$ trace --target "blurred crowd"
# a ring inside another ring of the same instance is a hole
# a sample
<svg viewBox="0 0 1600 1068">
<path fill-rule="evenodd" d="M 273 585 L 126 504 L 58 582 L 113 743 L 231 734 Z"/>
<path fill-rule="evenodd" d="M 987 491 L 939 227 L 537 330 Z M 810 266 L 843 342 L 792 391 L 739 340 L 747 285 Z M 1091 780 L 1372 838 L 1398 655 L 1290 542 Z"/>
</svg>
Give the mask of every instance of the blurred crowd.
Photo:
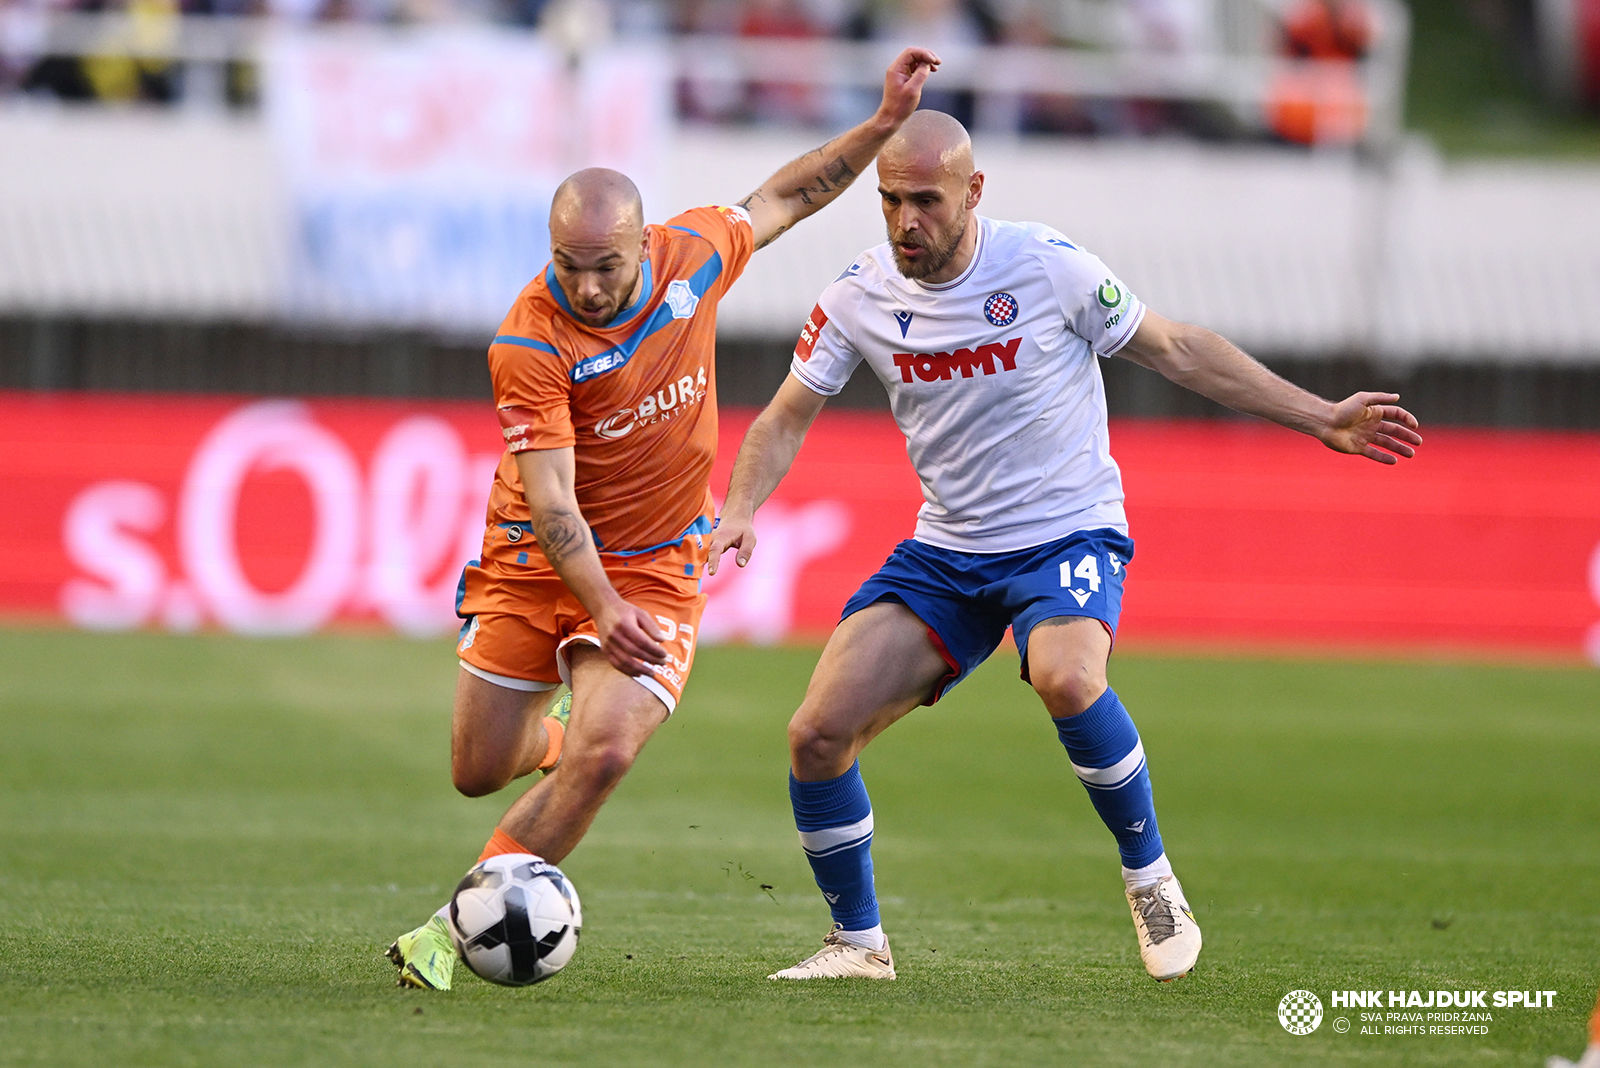
<svg viewBox="0 0 1600 1068">
<path fill-rule="evenodd" d="M 1366 0 L 0 0 L 0 90 L 75 100 L 172 102 L 185 96 L 185 69 L 175 61 L 127 56 L 47 54 L 39 29 L 53 12 L 126 12 L 136 32 L 159 34 L 180 15 L 263 16 L 288 22 L 407 24 L 491 23 L 541 28 L 563 40 L 679 34 L 771 39 L 913 42 L 946 52 L 977 45 L 1086 48 L 1137 53 L 1156 62 L 1217 52 L 1222 4 L 1251 6 L 1261 12 L 1260 53 L 1331 61 L 1310 72 L 1286 69 L 1272 87 L 1263 124 L 1217 102 L 930 90 L 925 105 L 949 112 L 980 131 L 1095 135 L 1152 135 L 1173 132 L 1205 138 L 1237 139 L 1264 135 L 1302 144 L 1356 140 L 1367 118 L 1355 64 L 1368 53 L 1374 22 Z M 876 100 L 868 89 L 747 81 L 711 69 L 679 78 L 675 98 L 680 118 L 697 122 L 836 127 L 859 119 Z M 253 69 L 240 62 L 228 64 L 209 88 L 237 106 L 254 102 Z"/>
</svg>

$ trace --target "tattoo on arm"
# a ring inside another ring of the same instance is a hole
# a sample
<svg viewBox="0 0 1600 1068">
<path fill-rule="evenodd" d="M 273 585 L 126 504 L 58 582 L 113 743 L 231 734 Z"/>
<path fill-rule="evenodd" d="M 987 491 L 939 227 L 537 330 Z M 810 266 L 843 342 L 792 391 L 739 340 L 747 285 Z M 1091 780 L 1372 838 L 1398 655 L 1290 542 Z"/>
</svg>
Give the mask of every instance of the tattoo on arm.
<svg viewBox="0 0 1600 1068">
<path fill-rule="evenodd" d="M 831 163 L 824 165 L 821 173 L 814 176 L 815 186 L 801 185 L 793 191 L 809 206 L 814 203 L 811 194 L 831 194 L 839 192 L 850 184 L 858 176 L 841 155 Z"/>
<path fill-rule="evenodd" d="M 766 200 L 759 189 L 749 194 L 746 198 L 738 202 L 738 206 L 744 209 L 748 212 L 751 209 L 753 202 L 758 200 L 765 204 Z"/>
<path fill-rule="evenodd" d="M 588 534 L 587 524 L 574 512 L 563 510 L 548 510 L 538 517 L 535 534 L 540 547 L 552 564 L 558 564 L 584 545 Z"/>
<path fill-rule="evenodd" d="M 829 181 L 833 182 L 835 186 L 841 189 L 848 186 L 858 176 L 842 156 L 836 158 L 832 164 L 827 165 L 824 169 L 824 174 Z"/>
<path fill-rule="evenodd" d="M 779 226 L 775 231 L 756 245 L 756 250 L 763 249 L 777 240 L 788 228 L 787 226 Z"/>
</svg>

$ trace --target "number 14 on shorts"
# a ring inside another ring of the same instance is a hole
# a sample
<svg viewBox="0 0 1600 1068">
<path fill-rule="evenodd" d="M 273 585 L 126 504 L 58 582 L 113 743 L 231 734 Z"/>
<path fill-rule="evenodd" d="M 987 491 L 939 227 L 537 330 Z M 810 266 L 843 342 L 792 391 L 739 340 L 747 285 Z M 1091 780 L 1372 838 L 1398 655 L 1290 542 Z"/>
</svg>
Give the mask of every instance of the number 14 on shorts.
<svg viewBox="0 0 1600 1068">
<path fill-rule="evenodd" d="M 1094 554 L 1085 554 L 1074 564 L 1070 558 L 1061 562 L 1059 566 L 1061 586 L 1068 590 L 1080 607 L 1086 603 L 1090 596 L 1100 591 L 1102 582 L 1099 557 Z M 1116 553 L 1108 553 L 1106 557 L 1108 571 L 1114 576 L 1120 573 L 1122 563 Z M 1088 589 L 1075 588 L 1080 584 L 1075 580 L 1081 580 Z"/>
</svg>

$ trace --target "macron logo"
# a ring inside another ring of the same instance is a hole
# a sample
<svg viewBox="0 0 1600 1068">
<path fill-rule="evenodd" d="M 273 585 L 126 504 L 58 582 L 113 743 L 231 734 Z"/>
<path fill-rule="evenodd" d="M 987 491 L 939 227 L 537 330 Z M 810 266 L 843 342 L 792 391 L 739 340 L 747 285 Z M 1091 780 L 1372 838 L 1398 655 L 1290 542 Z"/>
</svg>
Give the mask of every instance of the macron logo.
<svg viewBox="0 0 1600 1068">
<path fill-rule="evenodd" d="M 1021 340 L 1020 336 L 1001 343 L 986 344 L 974 349 L 962 348 L 953 353 L 895 353 L 892 361 L 901 371 L 903 383 L 911 383 L 913 371 L 917 378 L 926 382 L 952 380 L 954 370 L 959 370 L 963 378 L 972 378 L 980 367 L 986 377 L 997 373 L 996 361 L 1002 371 L 1016 370 L 1016 356 Z"/>
</svg>

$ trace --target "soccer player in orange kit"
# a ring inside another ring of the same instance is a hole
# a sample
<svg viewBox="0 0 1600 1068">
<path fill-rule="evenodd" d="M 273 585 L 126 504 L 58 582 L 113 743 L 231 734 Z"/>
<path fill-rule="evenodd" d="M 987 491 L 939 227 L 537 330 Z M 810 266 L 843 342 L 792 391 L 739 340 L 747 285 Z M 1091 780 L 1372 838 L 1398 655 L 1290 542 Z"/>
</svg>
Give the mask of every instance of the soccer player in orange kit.
<svg viewBox="0 0 1600 1068">
<path fill-rule="evenodd" d="M 573 849 L 654 731 L 673 712 L 691 667 L 704 597 L 699 590 L 714 513 L 708 480 L 717 445 L 714 348 L 716 304 L 755 252 L 831 201 L 859 175 L 918 105 L 923 83 L 941 61 L 926 49 L 908 48 L 889 66 L 880 107 L 871 119 L 785 166 L 735 206 L 696 208 L 658 225 L 644 226 L 638 191 L 623 174 L 598 168 L 577 172 L 558 188 L 550 212 L 552 263 L 520 295 L 489 348 L 489 366 L 506 446 L 493 486 L 482 557 L 464 571 L 458 609 L 465 619 L 452 726 L 452 772 L 458 791 L 483 796 L 534 770 L 553 769 L 507 810 L 480 858 L 525 851 L 557 864 Z M 456 956 L 441 912 L 389 948 L 401 985 L 448 990 Z M 548 713 L 560 681 L 571 686 L 570 722 Z"/>
</svg>

